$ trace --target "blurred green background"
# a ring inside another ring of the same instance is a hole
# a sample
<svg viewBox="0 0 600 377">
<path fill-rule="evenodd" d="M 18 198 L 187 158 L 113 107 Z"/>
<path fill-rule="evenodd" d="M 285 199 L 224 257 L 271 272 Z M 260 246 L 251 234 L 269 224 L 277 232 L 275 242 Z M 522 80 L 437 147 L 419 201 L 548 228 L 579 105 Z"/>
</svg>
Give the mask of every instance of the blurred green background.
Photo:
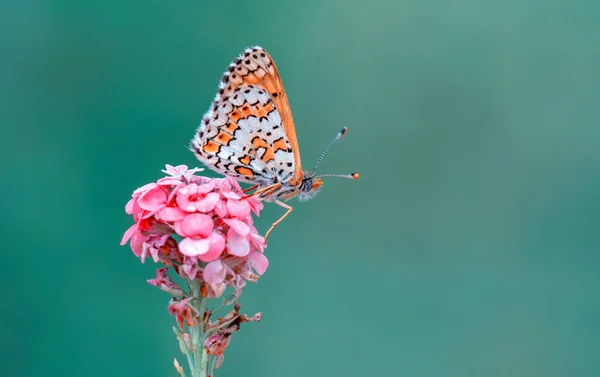
<svg viewBox="0 0 600 377">
<path fill-rule="evenodd" d="M 276 60 L 291 102 L 304 163 L 311 167 L 323 148 L 342 126 L 350 127 L 347 137 L 333 148 L 319 169 L 321 173 L 361 173 L 359 181 L 329 179 L 316 199 L 306 203 L 291 202 L 297 209 L 271 236 L 267 254 L 272 265 L 259 283 L 248 286 L 241 302 L 246 313 L 263 312 L 263 322 L 244 326 L 236 333 L 217 376 L 545 376 L 600 376 L 600 232 L 600 5 L 599 1 L 513 0 L 502 1 L 312 0 L 300 2 L 262 1 L 5 1 L 0 4 L 1 168 L 2 304 L 0 308 L 0 362 L 3 376 L 175 376 L 171 358 L 180 356 L 166 307 L 168 296 L 145 283 L 157 267 L 150 262 L 142 265 L 119 240 L 132 221 L 123 208 L 133 189 L 160 177 L 165 163 L 199 165 L 186 146 L 216 91 L 219 78 L 232 59 L 250 45 L 263 45 Z M 263 232 L 283 211 L 269 204 L 256 225 Z"/>
</svg>

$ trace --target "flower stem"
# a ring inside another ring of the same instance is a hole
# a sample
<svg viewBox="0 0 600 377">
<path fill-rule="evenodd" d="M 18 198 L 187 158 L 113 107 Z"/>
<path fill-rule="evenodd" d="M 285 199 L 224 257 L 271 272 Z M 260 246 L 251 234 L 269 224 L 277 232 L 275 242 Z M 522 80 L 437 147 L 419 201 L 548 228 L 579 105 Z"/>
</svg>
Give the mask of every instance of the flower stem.
<svg viewBox="0 0 600 377">
<path fill-rule="evenodd" d="M 194 298 L 192 304 L 199 314 L 199 319 L 195 325 L 189 327 L 192 344 L 194 367 L 192 371 L 192 377 L 206 377 L 208 370 L 208 354 L 205 352 L 204 345 L 205 336 L 204 331 L 204 318 L 203 318 L 207 303 L 205 298 L 200 295 L 201 282 L 194 280 L 190 282 L 191 293 Z"/>
<path fill-rule="evenodd" d="M 195 370 L 194 369 L 194 358 L 190 350 L 186 341 L 185 334 L 180 331 L 179 330 L 179 329 L 174 326 L 173 329 L 180 343 L 180 347 L 181 349 L 185 354 L 191 371 Z"/>
</svg>

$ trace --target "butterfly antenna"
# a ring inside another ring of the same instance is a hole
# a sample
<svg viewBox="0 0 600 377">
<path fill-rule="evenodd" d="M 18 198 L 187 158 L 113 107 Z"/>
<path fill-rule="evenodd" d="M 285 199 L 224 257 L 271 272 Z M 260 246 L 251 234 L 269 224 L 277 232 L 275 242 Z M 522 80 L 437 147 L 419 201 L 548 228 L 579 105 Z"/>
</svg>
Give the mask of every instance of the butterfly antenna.
<svg viewBox="0 0 600 377">
<path fill-rule="evenodd" d="M 317 168 L 320 164 L 327 153 L 331 147 L 347 133 L 347 127 L 344 127 L 337 135 L 329 144 L 322 153 L 311 172 L 312 173 L 314 173 Z"/>
<path fill-rule="evenodd" d="M 357 179 L 359 178 L 359 174 L 357 173 L 354 173 L 350 174 L 325 174 L 315 176 L 317 177 L 337 177 L 351 179 Z"/>
</svg>

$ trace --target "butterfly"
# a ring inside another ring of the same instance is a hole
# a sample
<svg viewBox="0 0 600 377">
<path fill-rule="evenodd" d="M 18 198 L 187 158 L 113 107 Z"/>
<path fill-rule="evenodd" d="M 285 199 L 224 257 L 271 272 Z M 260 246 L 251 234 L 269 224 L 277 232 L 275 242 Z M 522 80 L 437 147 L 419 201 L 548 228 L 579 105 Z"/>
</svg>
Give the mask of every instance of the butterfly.
<svg viewBox="0 0 600 377">
<path fill-rule="evenodd" d="M 273 202 L 286 209 L 286 213 L 273 224 L 265 235 L 265 240 L 274 228 L 292 212 L 293 208 L 281 201 L 296 197 L 301 201 L 311 199 L 323 185 L 322 177 L 331 176 L 356 179 L 360 176 L 356 173 L 347 175 L 335 174 L 314 175 L 316 169 L 331 146 L 347 132 L 347 127 L 343 128 L 324 150 L 313 169 L 309 171 L 302 170 L 299 148 L 290 107 L 282 81 L 274 62 L 269 53 L 261 47 L 256 46 L 248 48 L 229 65 L 220 82 L 218 92 L 209 109 L 204 115 L 200 125 L 191 141 L 190 148 L 201 162 L 209 168 L 217 172 L 254 185 L 244 192 L 256 190 L 249 195 L 268 202 Z"/>
</svg>

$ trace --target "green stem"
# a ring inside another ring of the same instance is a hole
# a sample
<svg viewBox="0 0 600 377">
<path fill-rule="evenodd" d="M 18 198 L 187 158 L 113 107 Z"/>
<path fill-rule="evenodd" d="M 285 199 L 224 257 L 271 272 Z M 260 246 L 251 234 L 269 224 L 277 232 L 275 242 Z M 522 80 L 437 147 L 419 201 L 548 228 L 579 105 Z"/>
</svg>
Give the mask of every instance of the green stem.
<svg viewBox="0 0 600 377">
<path fill-rule="evenodd" d="M 185 341 L 185 339 L 184 334 L 175 327 L 172 328 L 177 336 L 177 337 L 180 342 L 180 346 L 183 350 L 186 356 L 190 370 L 191 371 L 195 370 L 194 369 L 194 359 L 190 349 Z"/>
<path fill-rule="evenodd" d="M 189 327 L 190 334 L 192 342 L 192 347 L 194 363 L 194 367 L 192 370 L 192 377 L 207 377 L 208 369 L 208 356 L 204 348 L 205 335 L 203 326 L 204 322 L 203 316 L 206 309 L 207 300 L 200 295 L 201 282 L 193 281 L 190 284 L 192 296 L 193 297 L 192 304 L 197 311 L 199 316 L 199 321 L 193 326 Z"/>
<path fill-rule="evenodd" d="M 201 376 L 203 377 L 208 376 L 209 370 L 208 366 L 209 360 L 209 356 L 205 348 L 203 346 L 202 349 L 202 353 Z"/>
</svg>

